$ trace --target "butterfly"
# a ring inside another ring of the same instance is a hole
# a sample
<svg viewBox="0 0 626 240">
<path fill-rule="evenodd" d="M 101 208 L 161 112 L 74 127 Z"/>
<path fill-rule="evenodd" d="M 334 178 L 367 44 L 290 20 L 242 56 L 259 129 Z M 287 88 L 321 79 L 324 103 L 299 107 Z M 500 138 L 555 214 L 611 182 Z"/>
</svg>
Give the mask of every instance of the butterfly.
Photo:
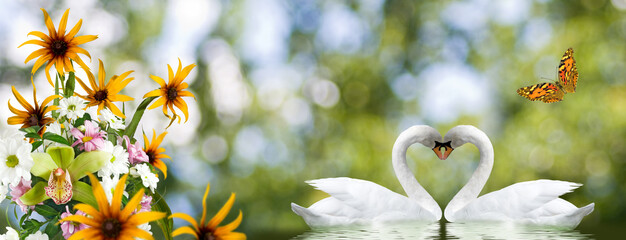
<svg viewBox="0 0 626 240">
<path fill-rule="evenodd" d="M 578 78 L 578 74 L 575 61 L 573 55 L 573 49 L 569 47 L 562 57 L 558 69 L 559 81 L 551 83 L 541 83 L 521 88 L 517 90 L 518 94 L 532 101 L 538 100 L 549 103 L 562 101 L 565 93 L 574 93 L 576 88 Z"/>
</svg>

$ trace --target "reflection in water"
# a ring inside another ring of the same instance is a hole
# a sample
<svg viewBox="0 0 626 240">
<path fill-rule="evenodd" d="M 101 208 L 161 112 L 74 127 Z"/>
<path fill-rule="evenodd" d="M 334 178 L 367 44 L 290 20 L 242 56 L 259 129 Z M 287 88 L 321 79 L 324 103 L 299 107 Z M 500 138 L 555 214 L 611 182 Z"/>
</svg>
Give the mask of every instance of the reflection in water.
<svg viewBox="0 0 626 240">
<path fill-rule="evenodd" d="M 567 230 L 551 227 L 533 226 L 510 223 L 497 223 L 489 222 L 467 223 L 436 223 L 409 222 L 405 223 L 379 225 L 355 226 L 340 227 L 317 229 L 306 232 L 292 239 L 471 239 L 488 239 L 492 240 L 501 239 L 511 240 L 521 239 L 525 240 L 542 239 L 576 239 L 580 240 L 587 239 L 593 239 L 592 235 L 588 234 L 583 234 L 575 230 Z"/>
<path fill-rule="evenodd" d="M 439 235 L 439 223 L 409 222 L 404 222 L 404 223 L 377 225 L 372 225 L 352 226 L 315 229 L 304 233 L 292 239 L 436 239 Z"/>
<path fill-rule="evenodd" d="M 445 234 L 447 239 L 502 239 L 513 240 L 552 239 L 593 239 L 591 235 L 581 233 L 576 230 L 571 230 L 552 227 L 516 224 L 508 222 L 476 222 L 472 223 L 441 223 L 445 225 Z"/>
</svg>

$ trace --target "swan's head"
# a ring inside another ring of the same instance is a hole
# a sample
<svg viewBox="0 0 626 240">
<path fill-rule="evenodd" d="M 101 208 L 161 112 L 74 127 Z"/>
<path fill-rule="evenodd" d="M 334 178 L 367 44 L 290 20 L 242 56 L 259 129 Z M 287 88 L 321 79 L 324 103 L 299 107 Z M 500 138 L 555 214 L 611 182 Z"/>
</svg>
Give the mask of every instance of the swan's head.
<svg viewBox="0 0 626 240">
<path fill-rule="evenodd" d="M 404 148 L 404 152 L 408 146 L 414 143 L 419 143 L 429 148 L 431 148 L 440 159 L 444 160 L 443 155 L 440 149 L 445 146 L 441 145 L 442 136 L 438 131 L 431 127 L 426 125 L 417 125 L 409 128 L 401 133 L 394 145 L 394 149 L 399 149 Z"/>
<path fill-rule="evenodd" d="M 444 142 L 440 143 L 440 148 L 446 148 L 442 155 L 441 159 L 447 159 L 447 158 L 453 150 L 467 143 L 474 142 L 474 144 L 477 140 L 477 138 L 486 138 L 488 141 L 488 138 L 484 132 L 473 126 L 469 125 L 459 125 L 449 130 L 444 137 L 443 141 Z"/>
</svg>

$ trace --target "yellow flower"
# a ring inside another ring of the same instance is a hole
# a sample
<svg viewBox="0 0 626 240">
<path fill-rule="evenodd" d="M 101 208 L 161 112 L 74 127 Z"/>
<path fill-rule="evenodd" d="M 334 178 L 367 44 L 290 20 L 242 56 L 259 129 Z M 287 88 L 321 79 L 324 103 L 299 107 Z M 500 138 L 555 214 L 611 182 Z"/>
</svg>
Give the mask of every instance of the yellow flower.
<svg viewBox="0 0 626 240">
<path fill-rule="evenodd" d="M 12 91 L 18 102 L 23 106 L 26 111 L 19 110 L 15 108 L 11 105 L 9 100 L 8 104 L 9 110 L 17 116 L 12 116 L 7 119 L 7 124 L 13 125 L 22 124 L 21 128 L 27 128 L 33 126 L 40 126 L 41 128 L 39 132 L 40 136 L 45 130 L 46 125 L 55 121 L 53 118 L 45 116 L 49 112 L 58 109 L 58 107 L 53 105 L 47 106 L 48 103 L 53 100 L 62 96 L 57 95 L 53 95 L 48 97 L 39 105 L 36 98 L 36 88 L 31 78 L 31 82 L 33 85 L 33 89 L 34 107 L 28 103 L 16 89 L 12 85 Z"/>
<path fill-rule="evenodd" d="M 168 218 L 180 218 L 190 223 L 194 227 L 184 226 L 177 229 L 171 235 L 176 236 L 186 234 L 194 235 L 196 239 L 203 240 L 203 239 L 226 240 L 246 240 L 246 234 L 238 232 L 232 232 L 240 225 L 242 218 L 242 214 L 240 210 L 238 217 L 232 222 L 224 226 L 218 227 L 218 226 L 227 215 L 231 208 L 235 200 L 235 194 L 232 193 L 228 201 L 218 212 L 212 219 L 205 224 L 206 216 L 206 199 L 208 195 L 210 186 L 208 183 L 203 198 L 203 211 L 200 223 L 199 225 L 190 215 L 182 213 L 174 213 Z"/>
<path fill-rule="evenodd" d="M 160 219 L 165 217 L 167 213 L 157 212 L 144 212 L 132 214 L 139 204 L 144 194 L 144 189 L 140 189 L 128 202 L 124 208 L 120 210 L 127 175 L 124 175 L 117 184 L 113 194 L 112 201 L 110 206 L 104 191 L 97 178 L 93 174 L 88 173 L 92 186 L 93 193 L 97 201 L 98 205 L 97 209 L 87 204 L 77 204 L 74 208 L 84 212 L 90 217 L 79 215 L 74 215 L 63 218 L 59 222 L 71 221 L 88 225 L 89 227 L 77 232 L 70 237 L 69 240 L 84 239 L 106 239 L 110 240 L 125 239 L 132 239 L 135 237 L 146 239 L 154 239 L 151 234 L 139 228 L 139 225 Z"/>
<path fill-rule="evenodd" d="M 168 63 L 168 74 L 169 79 L 167 84 L 161 77 L 151 75 L 150 77 L 161 86 L 161 88 L 151 91 L 144 95 L 143 98 L 162 96 L 147 109 L 153 109 L 162 105 L 163 105 L 163 112 L 165 116 L 171 119 L 170 125 L 178 117 L 178 121 L 180 124 L 180 118 L 174 110 L 174 105 L 183 112 L 187 122 L 188 116 L 188 108 L 186 103 L 181 97 L 195 97 L 191 92 L 182 90 L 188 87 L 188 84 L 183 82 L 190 72 L 196 65 L 192 64 L 187 66 L 181 70 L 182 64 L 179 58 L 179 65 L 175 75 L 170 65 Z M 168 115 L 168 106 L 174 116 Z"/>
<path fill-rule="evenodd" d="M 29 40 L 20 45 L 20 47 L 26 44 L 34 44 L 44 47 L 33 52 L 26 58 L 25 63 L 35 58 L 39 57 L 32 69 L 32 75 L 47 61 L 45 72 L 49 83 L 53 85 L 49 72 L 50 68 L 54 64 L 58 73 L 63 76 L 66 71 L 74 71 L 70 59 L 79 64 L 85 71 L 89 70 L 88 66 L 79 58 L 78 53 L 83 54 L 91 59 L 89 53 L 78 45 L 98 39 L 96 35 L 91 35 L 75 36 L 79 30 L 82 24 L 82 19 L 71 29 L 69 33 L 65 34 L 69 9 L 66 10 L 59 24 L 58 31 L 56 30 L 52 21 L 45 9 L 41 9 L 44 15 L 45 21 L 49 34 L 38 31 L 33 31 L 28 34 L 41 38 L 41 40 Z"/>
<path fill-rule="evenodd" d="M 166 158 L 172 158 L 165 154 L 164 155 L 165 149 L 160 147 L 159 146 L 167 133 L 167 132 L 162 133 L 157 138 L 155 130 L 153 129 L 152 143 L 148 141 L 148 137 L 143 133 L 144 139 L 144 151 L 147 155 L 149 159 L 149 163 L 160 170 L 164 174 L 164 178 L 167 179 L 167 167 L 161 159 Z"/>
<path fill-rule="evenodd" d="M 88 70 L 87 73 L 91 87 L 90 89 L 81 79 L 77 78 L 76 79 L 83 89 L 88 93 L 84 96 L 77 94 L 80 97 L 88 101 L 87 107 L 98 106 L 97 112 L 99 113 L 105 106 L 111 110 L 116 115 L 125 118 L 125 116 L 112 102 L 120 101 L 123 102 L 133 100 L 133 98 L 125 95 L 117 94 L 128 84 L 135 78 L 127 78 L 129 74 L 134 71 L 128 71 L 118 76 L 113 76 L 105 86 L 105 75 L 106 75 L 102 61 L 99 59 L 99 64 L 98 83 L 96 83 L 95 78 Z"/>
</svg>

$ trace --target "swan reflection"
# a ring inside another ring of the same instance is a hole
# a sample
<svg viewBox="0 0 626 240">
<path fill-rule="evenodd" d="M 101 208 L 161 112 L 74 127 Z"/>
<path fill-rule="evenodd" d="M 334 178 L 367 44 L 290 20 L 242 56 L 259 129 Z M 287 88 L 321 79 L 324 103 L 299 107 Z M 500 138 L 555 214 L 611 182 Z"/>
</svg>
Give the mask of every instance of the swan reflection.
<svg viewBox="0 0 626 240">
<path fill-rule="evenodd" d="M 405 222 L 404 223 L 377 225 L 368 225 L 324 228 L 311 230 L 293 238 L 294 239 L 467 239 L 471 240 L 476 239 L 486 239 L 495 240 L 499 239 L 514 240 L 521 239 L 525 240 L 566 239 L 575 239 L 579 240 L 588 239 L 593 239 L 592 235 L 580 233 L 579 231 L 553 227 L 537 226 L 511 223 L 497 222 L 446 223 Z"/>
<path fill-rule="evenodd" d="M 322 228 L 311 230 L 293 238 L 294 239 L 377 239 L 438 239 L 440 227 L 439 223 L 415 222 L 402 222 L 404 223 L 391 224 L 350 226 Z"/>
</svg>

